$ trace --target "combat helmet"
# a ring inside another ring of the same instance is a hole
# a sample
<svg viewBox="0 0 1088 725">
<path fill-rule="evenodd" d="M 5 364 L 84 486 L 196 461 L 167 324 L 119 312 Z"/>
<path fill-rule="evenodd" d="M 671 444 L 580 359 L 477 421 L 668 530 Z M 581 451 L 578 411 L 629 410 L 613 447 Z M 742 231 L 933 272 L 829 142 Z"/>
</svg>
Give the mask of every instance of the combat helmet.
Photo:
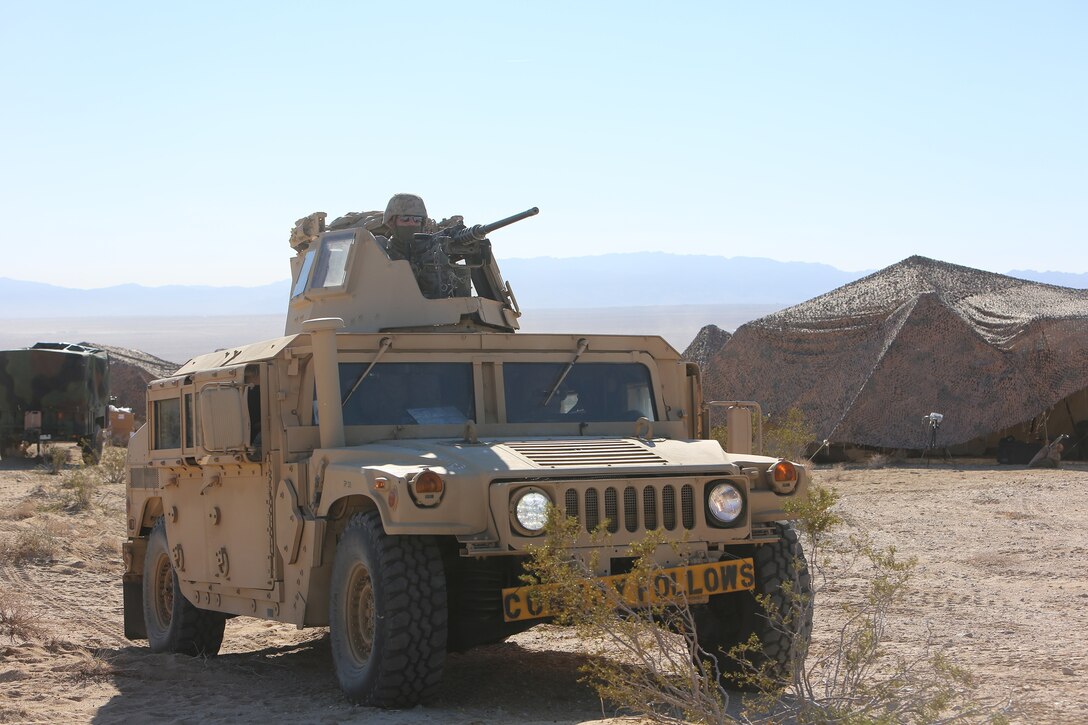
<svg viewBox="0 0 1088 725">
<path fill-rule="evenodd" d="M 395 216 L 402 215 L 420 216 L 427 219 L 427 212 L 423 200 L 417 195 L 405 193 L 398 193 L 391 197 L 384 212 L 382 220 L 383 225 L 390 226 Z"/>
</svg>

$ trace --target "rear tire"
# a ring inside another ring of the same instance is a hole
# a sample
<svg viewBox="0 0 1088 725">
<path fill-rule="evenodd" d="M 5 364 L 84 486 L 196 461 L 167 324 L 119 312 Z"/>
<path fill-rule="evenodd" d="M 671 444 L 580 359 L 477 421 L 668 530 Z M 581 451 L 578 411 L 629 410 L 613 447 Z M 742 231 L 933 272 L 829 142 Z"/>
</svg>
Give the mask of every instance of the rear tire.
<svg viewBox="0 0 1088 725">
<path fill-rule="evenodd" d="M 143 609 L 148 641 L 152 651 L 211 657 L 218 653 L 223 640 L 226 616 L 221 613 L 199 609 L 187 600 L 182 592 L 171 561 L 164 521 L 160 517 L 151 532 L 147 545 L 143 575 Z"/>
<path fill-rule="evenodd" d="M 447 637 L 447 592 L 440 549 L 432 538 L 419 536 L 392 536 L 385 534 L 377 510 L 356 514 L 345 528 L 336 549 L 330 589 L 330 634 L 333 662 L 339 683 L 347 698 L 355 704 L 392 708 L 411 707 L 428 698 L 440 683 L 445 662 Z"/>
<path fill-rule="evenodd" d="M 811 579 L 804 553 L 796 531 L 791 524 L 777 523 L 778 542 L 756 546 L 753 556 L 755 568 L 755 594 L 768 597 L 776 616 L 770 615 L 751 593 L 745 592 L 713 596 L 707 605 L 693 608 L 698 638 L 702 650 L 715 658 L 725 686 L 745 689 L 753 684 L 744 675 L 759 670 L 774 682 L 784 683 L 789 680 L 795 664 L 802 664 L 811 638 L 813 607 Z M 740 661 L 729 655 L 731 649 L 748 641 L 751 634 L 757 635 L 762 645 L 761 651 L 746 653 Z M 782 589 L 787 583 L 791 591 Z"/>
</svg>

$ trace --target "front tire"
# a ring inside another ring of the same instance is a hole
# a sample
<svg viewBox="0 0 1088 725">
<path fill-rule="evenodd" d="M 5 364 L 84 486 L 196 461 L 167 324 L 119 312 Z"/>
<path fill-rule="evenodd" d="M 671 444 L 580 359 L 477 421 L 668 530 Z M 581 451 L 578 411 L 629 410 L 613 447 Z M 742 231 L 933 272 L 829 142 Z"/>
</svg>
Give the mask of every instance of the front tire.
<svg viewBox="0 0 1088 725">
<path fill-rule="evenodd" d="M 345 529 L 336 548 L 330 591 L 330 632 L 333 663 L 341 687 L 348 699 L 355 704 L 392 708 L 411 707 L 428 698 L 440 683 L 445 662 L 447 633 L 447 595 L 441 553 L 433 538 L 418 536 L 392 536 L 385 534 L 377 510 L 354 515 Z"/>
<path fill-rule="evenodd" d="M 810 575 L 802 546 L 792 524 L 777 523 L 778 542 L 757 546 L 753 555 L 755 570 L 755 594 L 769 602 L 769 612 L 752 593 L 744 592 L 718 595 L 694 611 L 698 640 L 703 651 L 714 657 L 725 685 L 747 689 L 759 689 L 770 684 L 780 685 L 788 682 L 796 666 L 802 665 L 807 652 L 812 630 L 813 598 Z M 754 633 L 762 645 L 758 651 L 744 653 L 739 659 L 729 654 L 733 648 L 747 642 Z"/>
<path fill-rule="evenodd" d="M 160 517 L 152 530 L 147 545 L 143 575 L 143 610 L 148 642 L 152 651 L 211 657 L 218 653 L 223 640 L 226 616 L 221 613 L 199 609 L 187 600 L 182 592 L 171 561 L 164 521 Z"/>
</svg>

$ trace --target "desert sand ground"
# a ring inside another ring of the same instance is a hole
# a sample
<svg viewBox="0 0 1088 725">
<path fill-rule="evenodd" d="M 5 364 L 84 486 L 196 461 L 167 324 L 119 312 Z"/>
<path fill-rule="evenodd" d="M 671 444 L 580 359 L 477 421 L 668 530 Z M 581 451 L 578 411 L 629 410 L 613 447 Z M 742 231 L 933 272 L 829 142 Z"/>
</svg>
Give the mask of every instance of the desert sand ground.
<svg viewBox="0 0 1088 725">
<path fill-rule="evenodd" d="M 27 639 L 0 630 L 0 723 L 372 722 L 387 725 L 406 723 L 575 723 L 624 721 L 579 681 L 580 645 L 567 630 L 542 626 L 499 644 L 450 657 L 443 688 L 432 705 L 398 713 L 349 706 L 334 685 L 326 633 L 242 618 L 229 620 L 222 655 L 209 660 L 158 654 L 123 638 L 120 548 L 123 532 L 124 486 L 115 483 L 98 489 L 91 510 L 75 514 L 63 511 L 61 478 L 37 469 L 31 461 L 0 461 L 0 554 L 36 536 L 44 553 L 31 561 L 0 560 L 0 593 L 34 615 L 40 633 Z M 889 643 L 897 654 L 918 654 L 927 640 L 975 676 L 975 699 L 990 711 L 1005 710 L 1012 722 L 1088 723 L 1088 469 L 1081 463 L 1046 471 L 957 462 L 918 466 L 823 468 L 815 477 L 842 493 L 840 509 L 849 522 L 846 531 L 863 531 L 919 561 L 909 601 L 892 612 Z M 841 604 L 860 596 L 862 581 L 835 569 L 816 606 L 816 644 L 832 642 Z"/>
</svg>

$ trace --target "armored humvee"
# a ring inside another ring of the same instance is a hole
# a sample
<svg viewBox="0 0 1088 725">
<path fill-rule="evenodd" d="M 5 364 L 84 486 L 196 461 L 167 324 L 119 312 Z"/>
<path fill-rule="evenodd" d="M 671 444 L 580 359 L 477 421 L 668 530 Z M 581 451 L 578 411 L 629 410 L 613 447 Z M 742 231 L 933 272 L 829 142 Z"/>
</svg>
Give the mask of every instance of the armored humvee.
<svg viewBox="0 0 1088 725">
<path fill-rule="evenodd" d="M 578 520 L 582 535 L 571 555 L 592 563 L 601 577 L 621 575 L 632 567 L 631 545 L 658 529 L 670 543 L 655 555 L 694 604 L 702 647 L 718 655 L 756 632 L 772 662 L 784 665 L 807 636 L 808 620 L 787 633 L 767 623 L 751 590 L 779 597 L 784 580 L 805 591 L 808 571 L 783 504 L 805 493 L 809 475 L 803 465 L 751 454 L 751 419 L 745 406 L 728 405 L 734 452 L 709 439 L 708 405 L 702 401 L 698 371 L 660 337 L 518 333 L 520 310 L 494 259 L 486 235 L 504 223 L 468 229 L 459 223 L 433 234 L 419 234 L 398 252 L 374 223 L 326 229 L 322 214 L 293 236 L 293 283 L 284 337 L 202 355 L 148 387 L 147 422 L 129 443 L 124 589 L 125 635 L 148 640 L 153 651 L 214 655 L 221 645 L 226 617 L 244 615 L 310 627 L 329 627 L 334 670 L 351 702 L 388 707 L 410 706 L 431 694 L 440 680 L 447 651 L 500 640 L 547 618 L 519 578 L 530 546 L 541 541 L 549 507 Z M 430 264 L 448 265 L 436 273 L 472 280 L 471 292 L 452 284 L 439 294 L 419 274 Z M 605 544 L 590 534 L 602 526 L 610 533 Z M 426 265 L 411 256 L 417 247 L 428 251 Z"/>
<path fill-rule="evenodd" d="M 53 441 L 78 442 L 86 455 L 101 454 L 102 432 L 107 423 L 109 400 L 109 356 L 105 351 L 82 344 L 40 342 L 28 348 L 0 351 L 0 457 L 17 456 L 25 445 Z"/>
</svg>

